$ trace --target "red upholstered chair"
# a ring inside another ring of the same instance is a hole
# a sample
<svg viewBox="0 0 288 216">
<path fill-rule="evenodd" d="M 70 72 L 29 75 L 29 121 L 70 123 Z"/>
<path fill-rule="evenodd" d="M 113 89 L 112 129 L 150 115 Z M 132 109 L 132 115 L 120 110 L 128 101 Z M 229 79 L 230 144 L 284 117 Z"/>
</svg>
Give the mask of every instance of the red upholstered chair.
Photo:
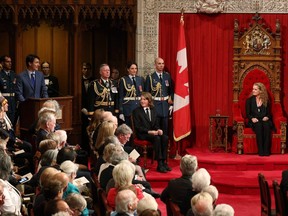
<svg viewBox="0 0 288 216">
<path fill-rule="evenodd" d="M 272 133 L 272 140 L 271 153 L 285 153 L 286 145 L 286 127 L 287 121 L 283 114 L 280 97 L 281 95 L 281 62 L 280 29 L 276 28 L 276 32 L 272 33 L 263 28 L 257 13 L 253 25 L 251 24 L 249 29 L 244 32 L 240 32 L 239 22 L 236 19 L 234 23 L 234 51 L 233 90 L 233 128 L 235 132 L 233 136 L 233 141 L 232 148 L 240 154 L 256 154 L 258 151 L 256 140 L 256 136 L 252 129 L 247 127 L 248 120 L 246 117 L 246 112 L 245 107 L 247 98 L 249 97 L 252 91 L 253 85 L 256 82 L 262 82 L 266 87 L 268 92 L 271 105 L 271 111 L 274 124 L 277 131 Z M 264 38 L 266 38 L 269 37 L 270 44 L 264 47 Z M 276 26 L 280 26 L 280 24 L 276 22 Z"/>
<path fill-rule="evenodd" d="M 152 159 L 151 160 L 151 164 L 155 163 L 154 162 L 155 154 L 155 152 L 153 148 L 153 144 L 150 142 L 146 140 L 142 140 L 137 138 L 135 129 L 134 124 L 133 117 L 131 114 L 131 120 L 133 135 L 133 142 L 135 146 L 139 147 L 143 150 L 144 164 L 144 168 L 146 168 L 147 164 L 147 149 L 150 148 L 152 149 L 153 153 Z M 170 149 L 170 140 L 168 140 L 167 153 L 167 164 L 168 164 Z"/>
<path fill-rule="evenodd" d="M 144 164 L 144 168 L 146 168 L 147 164 L 147 150 L 148 148 L 152 148 L 153 149 L 153 144 L 150 142 L 146 140 L 141 140 L 137 138 L 135 129 L 134 124 L 133 117 L 131 114 L 131 120 L 133 135 L 133 142 L 135 146 L 139 147 L 143 150 Z M 153 151 L 153 155 L 151 161 L 152 165 L 154 162 L 155 154 L 154 150 L 151 151 Z"/>
</svg>

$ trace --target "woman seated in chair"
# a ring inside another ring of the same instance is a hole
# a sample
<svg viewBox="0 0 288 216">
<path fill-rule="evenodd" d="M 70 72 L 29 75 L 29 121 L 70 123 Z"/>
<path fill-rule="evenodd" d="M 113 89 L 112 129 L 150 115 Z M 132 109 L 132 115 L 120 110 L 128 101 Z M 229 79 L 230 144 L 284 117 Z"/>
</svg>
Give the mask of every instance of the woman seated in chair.
<svg viewBox="0 0 288 216">
<path fill-rule="evenodd" d="M 256 140 L 258 148 L 258 152 L 259 156 L 269 156 L 271 147 L 271 130 L 273 127 L 272 117 L 271 114 L 268 94 L 265 85 L 262 83 L 258 82 L 253 84 L 253 89 L 251 95 L 246 102 L 246 115 L 249 121 L 248 126 L 252 128 L 256 135 Z"/>
<path fill-rule="evenodd" d="M 165 161 L 167 158 L 168 136 L 164 135 L 162 129 L 160 129 L 157 117 L 156 111 L 154 108 L 151 94 L 147 92 L 142 92 L 140 102 L 140 106 L 133 110 L 133 119 L 136 131 L 137 137 L 142 140 L 147 140 L 152 143 L 158 163 L 157 171 L 162 173 L 166 173 L 168 171 L 172 171 Z"/>
</svg>

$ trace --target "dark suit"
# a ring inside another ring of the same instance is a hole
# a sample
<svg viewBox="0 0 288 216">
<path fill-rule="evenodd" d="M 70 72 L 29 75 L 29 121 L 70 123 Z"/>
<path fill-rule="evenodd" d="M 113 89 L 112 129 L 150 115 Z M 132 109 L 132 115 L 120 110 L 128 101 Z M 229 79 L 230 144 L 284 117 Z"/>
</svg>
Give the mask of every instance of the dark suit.
<svg viewBox="0 0 288 216">
<path fill-rule="evenodd" d="M 22 72 L 17 76 L 17 79 L 16 98 L 21 102 L 22 102 L 29 98 L 48 98 L 47 88 L 44 81 L 44 76 L 42 72 L 36 71 L 35 72 L 35 85 L 33 86 L 31 82 L 31 79 L 27 70 L 26 70 Z"/>
<path fill-rule="evenodd" d="M 133 112 L 133 119 L 135 127 L 137 138 L 150 141 L 153 145 L 155 152 L 156 159 L 159 161 L 163 161 L 167 159 L 167 154 L 168 136 L 164 135 L 158 135 L 156 136 L 148 134 L 149 129 L 150 130 L 156 130 L 160 129 L 158 121 L 159 121 L 157 116 L 156 111 L 154 108 L 150 108 L 151 120 L 151 122 L 142 107 L 137 107 Z"/>
<path fill-rule="evenodd" d="M 271 145 L 271 130 L 273 126 L 272 117 L 270 111 L 270 107 L 269 102 L 266 107 L 263 104 L 259 107 L 257 107 L 256 96 L 252 96 L 246 100 L 246 115 L 248 119 L 248 126 L 252 128 L 256 135 L 256 139 L 258 148 L 258 154 L 262 156 L 264 155 L 266 156 L 270 155 Z M 257 118 L 258 122 L 254 123 L 252 122 L 252 118 Z M 270 120 L 266 121 L 261 120 L 265 117 L 268 117 L 269 119 Z"/>
<path fill-rule="evenodd" d="M 7 100 L 9 105 L 7 114 L 9 118 L 13 125 L 15 125 L 16 111 L 16 100 L 15 96 L 16 84 L 16 74 L 14 71 L 10 71 L 8 76 L 4 70 L 3 69 L 0 73 L 0 90 L 2 94 Z"/>
<path fill-rule="evenodd" d="M 143 77 L 137 76 L 135 76 L 135 80 L 136 86 L 134 86 L 133 80 L 128 75 L 121 78 L 119 84 L 119 112 L 125 116 L 125 123 L 131 127 L 130 117 L 134 109 L 139 106 L 140 96 L 141 98 L 141 93 L 144 89 L 144 81 Z"/>
<path fill-rule="evenodd" d="M 169 73 L 165 72 L 162 73 L 162 83 L 157 73 L 153 72 L 151 75 L 147 76 L 145 84 L 145 91 L 150 92 L 153 97 L 153 100 L 155 108 L 157 112 L 157 117 L 158 115 L 160 123 L 159 121 L 160 126 L 166 136 L 168 133 L 168 127 L 169 107 L 168 100 L 169 96 L 173 101 L 173 94 L 174 94 L 173 90 L 172 81 Z"/>
<path fill-rule="evenodd" d="M 178 205 L 183 215 L 186 215 L 187 211 L 191 208 L 191 202 L 190 202 L 192 197 L 198 193 L 194 192 L 192 187 L 191 176 L 180 176 L 182 177 L 170 180 L 167 186 L 163 191 L 160 198 L 163 202 L 166 202 L 169 198 L 170 200 Z"/>
<path fill-rule="evenodd" d="M 48 88 L 47 93 L 48 91 L 48 96 L 51 97 L 58 97 L 59 95 L 59 85 L 57 77 L 50 75 L 45 77 L 44 76 L 44 80 L 47 88 Z"/>
</svg>

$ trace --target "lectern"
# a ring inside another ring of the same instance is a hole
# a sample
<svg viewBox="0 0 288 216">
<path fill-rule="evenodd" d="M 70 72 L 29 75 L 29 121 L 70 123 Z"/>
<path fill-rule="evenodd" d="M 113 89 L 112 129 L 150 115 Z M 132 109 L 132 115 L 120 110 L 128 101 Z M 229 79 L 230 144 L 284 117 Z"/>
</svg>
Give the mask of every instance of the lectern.
<svg viewBox="0 0 288 216">
<path fill-rule="evenodd" d="M 38 118 L 38 112 L 42 107 L 43 103 L 48 100 L 55 100 L 59 103 L 61 112 L 59 118 L 57 118 L 57 123 L 59 123 L 62 129 L 66 131 L 72 131 L 72 102 L 73 96 L 65 96 L 65 97 L 43 98 L 30 98 L 20 104 L 20 130 L 21 138 L 24 139 L 32 141 L 31 140 L 32 136 L 33 135 L 29 133 L 29 130 L 32 125 Z"/>
</svg>

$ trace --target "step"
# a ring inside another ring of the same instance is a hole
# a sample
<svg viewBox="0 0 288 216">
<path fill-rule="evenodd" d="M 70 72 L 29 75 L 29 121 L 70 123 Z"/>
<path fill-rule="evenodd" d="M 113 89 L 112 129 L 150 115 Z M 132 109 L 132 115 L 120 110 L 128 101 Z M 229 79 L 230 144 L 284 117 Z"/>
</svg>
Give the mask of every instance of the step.
<svg viewBox="0 0 288 216">
<path fill-rule="evenodd" d="M 259 171 L 218 171 L 208 170 L 211 176 L 213 186 L 214 185 L 215 185 L 220 193 L 238 195 L 252 195 L 259 194 L 259 192 L 258 175 Z M 263 173 L 269 185 L 271 193 L 273 193 L 272 181 L 277 180 L 280 184 L 282 171 L 281 171 L 275 170 L 277 171 L 261 171 L 259 172 Z"/>
</svg>

